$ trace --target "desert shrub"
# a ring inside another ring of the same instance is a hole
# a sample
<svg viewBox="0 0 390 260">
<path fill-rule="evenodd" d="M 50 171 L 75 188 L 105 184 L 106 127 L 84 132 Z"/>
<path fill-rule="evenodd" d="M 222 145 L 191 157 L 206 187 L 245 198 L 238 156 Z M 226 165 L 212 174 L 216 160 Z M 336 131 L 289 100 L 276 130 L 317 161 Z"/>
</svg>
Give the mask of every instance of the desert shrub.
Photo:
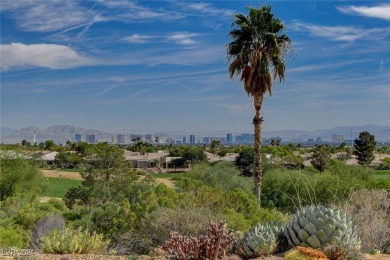
<svg viewBox="0 0 390 260">
<path fill-rule="evenodd" d="M 7 229 L 0 227 L 0 248 L 1 248 L 13 247 L 22 248 L 25 243 L 24 244 L 24 239 L 23 235 L 17 232 L 17 230 L 11 229 Z"/>
<path fill-rule="evenodd" d="M 373 250 L 384 250 L 385 244 L 390 242 L 390 192 L 383 190 L 360 190 L 352 193 L 348 201 L 340 205 L 335 205 L 346 211 L 349 215 L 353 217 L 359 237 L 361 238 L 361 244 L 363 252 L 369 252 Z"/>
<path fill-rule="evenodd" d="M 281 210 L 286 211 L 292 211 L 311 204 L 319 204 L 328 205 L 337 201 L 341 202 L 347 199 L 351 192 L 360 189 L 368 187 L 372 185 L 369 181 L 363 180 L 372 172 L 368 169 L 362 169 L 353 167 L 350 169 L 346 166 L 338 166 L 336 165 L 333 170 L 330 169 L 321 174 L 316 174 L 306 171 L 290 171 L 279 169 L 271 170 L 263 179 L 262 205 L 268 207 L 276 207 Z M 335 169 L 341 169 L 338 173 Z"/>
<path fill-rule="evenodd" d="M 232 233 L 228 231 L 227 224 L 223 221 L 216 223 L 212 223 L 204 234 L 194 237 L 185 236 L 181 235 L 176 232 L 172 232 L 168 241 L 164 244 L 163 248 L 176 258 L 181 260 L 190 259 L 198 260 L 199 259 L 225 259 L 227 254 L 232 250 L 234 242 L 234 238 Z"/>
<path fill-rule="evenodd" d="M 63 230 L 65 226 L 65 222 L 63 217 L 59 214 L 58 213 L 56 214 L 52 214 L 48 215 L 41 219 L 36 222 L 34 227 L 31 229 L 30 236 L 30 243 L 32 248 L 38 251 L 40 251 L 41 243 L 41 239 L 45 236 L 46 236 L 51 232 L 56 229 L 57 230 Z"/>
<path fill-rule="evenodd" d="M 337 160 L 332 160 L 330 165 L 329 167 L 329 171 L 332 175 L 336 175 L 342 178 L 349 178 L 362 180 L 366 181 L 372 178 L 374 174 L 374 172 L 371 168 L 358 166 L 359 165 L 347 165 L 345 162 Z"/>
<path fill-rule="evenodd" d="M 34 161 L 31 161 L 19 158 L 20 159 L 0 159 L 0 201 L 4 200 L 8 197 L 15 195 L 17 193 L 21 193 L 27 190 L 32 193 L 41 193 L 46 186 L 43 175 Z"/>
<path fill-rule="evenodd" d="M 152 241 L 156 245 L 160 245 L 170 238 L 170 232 L 176 232 L 188 236 L 195 236 L 206 230 L 209 225 L 210 221 L 219 219 L 210 209 L 206 208 L 185 209 L 175 208 L 177 209 L 163 208 L 160 207 L 145 217 L 141 222 L 139 233 L 142 234 L 144 239 L 146 238 Z"/>
<path fill-rule="evenodd" d="M 331 245 L 324 248 L 323 250 L 325 254 L 329 260 L 364 260 L 368 259 L 366 256 L 357 249 L 351 248 L 346 247 L 345 245 L 339 244 L 336 243 L 335 245 Z"/>
<path fill-rule="evenodd" d="M 130 230 L 134 223 L 136 218 L 135 213 L 131 211 L 129 202 L 124 200 L 124 201 L 118 203 L 108 202 L 98 206 L 75 206 L 73 210 L 64 215 L 67 220 L 69 220 L 69 226 L 75 229 L 80 226 L 94 232 L 104 234 L 105 238 L 113 240 L 121 234 Z"/>
<path fill-rule="evenodd" d="M 206 168 L 200 177 L 200 179 L 204 185 L 218 188 L 223 191 L 229 191 L 235 188 L 240 188 L 246 192 L 251 193 L 253 189 L 253 182 L 251 179 L 240 176 L 240 171 L 229 162 L 220 162 L 210 167 Z"/>
<path fill-rule="evenodd" d="M 0 228 L 9 230 L 13 230 L 22 237 L 23 244 L 23 248 L 30 246 L 30 236 L 29 232 L 31 228 L 33 228 L 36 222 L 48 215 L 55 213 L 61 214 L 65 209 L 63 202 L 56 200 L 51 200 L 47 202 L 39 202 L 38 197 L 34 194 L 25 193 L 27 194 L 16 194 L 15 196 L 9 197 L 4 201 L 0 203 Z"/>
<path fill-rule="evenodd" d="M 56 229 L 54 230 L 46 236 L 42 238 L 42 250 L 44 253 L 65 254 L 63 253 L 76 254 L 85 254 L 89 253 L 100 254 L 106 254 L 109 241 L 104 241 L 103 235 L 94 233 L 90 234 L 86 231 L 83 232 L 82 228 L 78 228 L 77 230 L 73 230 L 68 228 L 66 228 L 60 231 Z"/>
<path fill-rule="evenodd" d="M 390 170 L 390 157 L 386 158 L 385 158 L 380 161 L 382 161 L 380 165 L 378 166 L 378 170 Z"/>
<path fill-rule="evenodd" d="M 32 228 L 36 221 L 43 218 L 44 217 L 48 214 L 55 213 L 62 213 L 63 209 L 57 202 L 50 201 L 45 203 L 37 202 L 27 205 L 19 210 L 14 217 L 15 221 L 17 224 L 22 226 L 26 229 L 28 229 Z M 60 207 L 61 208 L 56 208 L 56 207 Z"/>
<path fill-rule="evenodd" d="M 313 193 L 313 176 L 307 176 L 305 173 L 297 171 L 289 171 L 281 169 L 277 169 L 269 172 L 263 179 L 262 205 L 268 207 L 275 207 L 285 211 L 294 211 L 302 206 L 309 205 L 316 202 Z"/>
</svg>

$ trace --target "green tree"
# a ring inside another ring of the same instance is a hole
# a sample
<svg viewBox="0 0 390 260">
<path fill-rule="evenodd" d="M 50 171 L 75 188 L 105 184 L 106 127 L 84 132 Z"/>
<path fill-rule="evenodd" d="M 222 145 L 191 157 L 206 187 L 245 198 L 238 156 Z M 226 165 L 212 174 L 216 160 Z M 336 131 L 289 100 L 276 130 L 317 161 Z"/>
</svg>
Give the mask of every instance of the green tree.
<svg viewBox="0 0 390 260">
<path fill-rule="evenodd" d="M 374 135 L 371 135 L 369 132 L 365 131 L 359 134 L 359 138 L 355 139 L 354 144 L 354 150 L 353 154 L 357 156 L 358 163 L 362 165 L 368 165 L 373 161 L 375 157 L 374 154 L 376 143 Z"/>
<path fill-rule="evenodd" d="M 53 150 L 58 146 L 54 143 L 54 141 L 52 140 L 48 140 L 44 142 L 44 149 L 52 151 Z"/>
<path fill-rule="evenodd" d="M 327 145 L 316 145 L 314 149 L 310 158 L 311 159 L 311 163 L 315 169 L 319 170 L 321 172 L 325 171 L 329 166 L 331 161 L 331 156 L 330 147 Z"/>
<path fill-rule="evenodd" d="M 100 143 L 94 146 L 94 151 L 89 151 L 92 153 L 84 160 L 87 165 L 87 169 L 85 173 L 90 174 L 96 178 L 100 178 L 104 177 L 105 181 L 109 180 L 111 175 L 113 174 L 115 169 L 120 169 L 125 165 L 125 161 L 124 150 L 116 146 L 110 145 L 106 143 Z"/>
<path fill-rule="evenodd" d="M 218 140 L 213 140 L 211 143 L 210 148 L 211 152 L 215 155 L 216 155 L 221 147 L 221 142 Z"/>
<path fill-rule="evenodd" d="M 240 170 L 242 175 L 247 176 L 252 176 L 253 169 L 253 165 L 255 154 L 255 153 L 253 149 L 254 148 L 248 147 L 239 152 L 239 155 L 236 157 L 235 164 Z"/>
<path fill-rule="evenodd" d="M 254 171 L 255 193 L 260 205 L 261 203 L 262 167 L 261 144 L 261 126 L 263 118 L 260 114 L 261 107 L 266 93 L 272 93 L 273 80 L 279 79 L 279 81 L 284 80 L 285 64 L 283 58 L 289 50 L 290 40 L 288 36 L 282 33 L 285 27 L 281 20 L 275 17 L 271 12 L 271 7 L 265 5 L 258 9 L 249 7 L 249 15 L 239 14 L 235 15 L 232 25 L 232 29 L 228 35 L 234 40 L 228 44 L 227 52 L 228 56 L 230 77 L 238 76 L 243 83 L 244 87 L 247 94 L 253 97 L 254 102 L 255 114 L 253 121 L 254 129 L 255 164 Z"/>
<path fill-rule="evenodd" d="M 192 164 L 198 163 L 206 160 L 207 158 L 207 157 L 204 151 L 201 147 L 196 147 L 188 147 L 184 152 L 182 156 L 183 159 L 191 163 Z"/>
</svg>

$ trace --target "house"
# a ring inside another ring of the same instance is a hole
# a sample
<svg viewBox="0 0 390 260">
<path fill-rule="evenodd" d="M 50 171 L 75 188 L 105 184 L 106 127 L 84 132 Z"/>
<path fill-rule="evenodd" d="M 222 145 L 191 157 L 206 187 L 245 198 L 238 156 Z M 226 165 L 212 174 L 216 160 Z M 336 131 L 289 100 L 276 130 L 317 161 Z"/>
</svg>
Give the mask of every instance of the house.
<svg viewBox="0 0 390 260">
<path fill-rule="evenodd" d="M 125 160 L 127 161 L 131 161 L 134 168 L 140 168 L 144 169 L 157 167 L 161 167 L 163 165 L 161 164 L 165 162 L 165 156 L 166 158 L 169 154 L 170 153 L 164 151 L 160 151 L 156 153 L 147 153 L 143 155 L 142 156 L 139 152 L 125 151 Z"/>
</svg>

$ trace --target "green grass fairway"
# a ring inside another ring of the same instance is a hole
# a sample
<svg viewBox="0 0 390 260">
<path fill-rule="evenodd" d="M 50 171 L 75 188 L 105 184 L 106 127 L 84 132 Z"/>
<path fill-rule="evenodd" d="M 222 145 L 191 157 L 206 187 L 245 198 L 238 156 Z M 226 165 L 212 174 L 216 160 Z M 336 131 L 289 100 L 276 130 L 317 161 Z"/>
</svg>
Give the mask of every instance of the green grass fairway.
<svg viewBox="0 0 390 260">
<path fill-rule="evenodd" d="M 46 178 L 48 185 L 48 186 L 43 195 L 48 197 L 61 198 L 66 194 L 69 189 L 69 188 L 81 186 L 81 180 L 76 180 L 57 178 Z"/>
<path fill-rule="evenodd" d="M 376 171 L 375 172 L 375 179 L 378 180 L 386 181 L 390 181 L 390 170 L 378 170 Z"/>
</svg>

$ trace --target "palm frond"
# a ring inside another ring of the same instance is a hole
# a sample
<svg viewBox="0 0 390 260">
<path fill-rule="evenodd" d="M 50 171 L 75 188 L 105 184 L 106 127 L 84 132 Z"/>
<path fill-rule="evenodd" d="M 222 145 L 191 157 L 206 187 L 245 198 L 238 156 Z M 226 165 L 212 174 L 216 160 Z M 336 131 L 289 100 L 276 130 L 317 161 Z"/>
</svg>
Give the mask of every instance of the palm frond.
<svg viewBox="0 0 390 260">
<path fill-rule="evenodd" d="M 230 77 L 237 76 L 243 83 L 245 91 L 250 95 L 263 94 L 267 92 L 272 93 L 272 80 L 280 79 L 280 81 L 284 80 L 285 65 L 283 58 L 289 50 L 290 44 L 290 40 L 288 36 L 283 33 L 285 27 L 281 20 L 275 17 L 271 12 L 271 6 L 264 5 L 258 9 L 252 7 L 248 7 L 248 15 L 236 14 L 232 23 L 232 29 L 228 35 L 234 40 L 228 44 L 227 51 Z"/>
</svg>

